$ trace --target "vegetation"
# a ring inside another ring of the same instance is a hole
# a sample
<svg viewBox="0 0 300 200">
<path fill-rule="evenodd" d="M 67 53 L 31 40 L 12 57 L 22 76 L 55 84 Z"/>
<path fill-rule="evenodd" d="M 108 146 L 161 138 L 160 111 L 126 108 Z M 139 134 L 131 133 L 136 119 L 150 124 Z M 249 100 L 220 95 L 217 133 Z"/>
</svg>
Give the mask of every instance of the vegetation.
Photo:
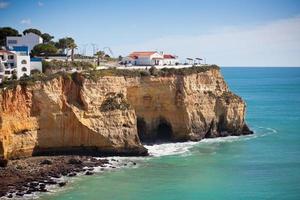
<svg viewBox="0 0 300 200">
<path fill-rule="evenodd" d="M 10 27 L 0 27 L 0 46 L 6 46 L 6 37 L 9 36 L 18 36 L 19 34 L 19 32 L 17 30 Z"/>
<path fill-rule="evenodd" d="M 43 39 L 43 43 L 45 44 L 49 44 L 47 43 L 51 42 L 54 37 L 47 33 L 42 33 L 40 30 L 32 28 L 28 28 L 30 29 L 25 29 L 23 32 L 24 35 L 29 33 L 33 33 L 42 37 Z"/>
<path fill-rule="evenodd" d="M 58 52 L 58 50 L 54 45 L 50 44 L 39 44 L 35 46 L 34 47 L 31 52 L 32 55 L 34 56 L 45 55 L 54 54 Z"/>
<path fill-rule="evenodd" d="M 238 96 L 230 91 L 225 91 L 225 93 L 224 91 L 220 97 L 222 99 L 226 102 L 227 105 L 229 105 L 232 100 L 242 101 L 241 97 Z"/>
<path fill-rule="evenodd" d="M 212 66 L 207 66 L 184 68 L 177 69 L 173 68 L 164 68 L 159 70 L 154 67 L 151 67 L 148 72 L 148 70 L 142 69 L 121 69 L 113 68 L 98 70 L 92 70 L 84 73 L 83 75 L 87 78 L 95 81 L 99 78 L 105 76 L 118 76 L 135 77 L 156 76 L 160 76 L 164 77 L 178 75 L 187 75 L 197 73 L 205 72 L 211 69 L 219 69 L 219 67 L 215 65 L 210 65 Z"/>
<path fill-rule="evenodd" d="M 130 70 L 126 69 L 108 68 L 110 69 L 92 70 L 88 71 L 84 73 L 83 74 L 84 77 L 88 79 L 92 80 L 96 82 L 100 77 L 109 76 L 118 76 L 135 77 L 141 77 L 143 73 L 144 74 L 148 73 L 147 72 L 146 70 Z M 150 75 L 149 72 L 148 75 Z"/>
<path fill-rule="evenodd" d="M 125 96 L 121 93 L 109 93 L 106 98 L 101 105 L 100 110 L 103 112 L 111 111 L 116 110 L 126 110 L 130 108 L 130 104 L 128 104 L 124 97 Z"/>
<path fill-rule="evenodd" d="M 54 36 L 51 36 L 51 35 L 47 33 L 43 33 L 41 36 L 43 39 L 43 43 L 49 43 L 53 40 L 51 39 L 54 39 Z"/>
<path fill-rule="evenodd" d="M 62 50 L 62 53 L 65 53 L 66 50 L 71 49 L 77 44 L 75 44 L 75 40 L 73 38 L 69 37 L 67 37 L 59 39 L 57 43 L 56 42 L 56 47 Z"/>
<path fill-rule="evenodd" d="M 43 61 L 42 65 L 43 67 L 43 72 L 46 73 L 52 73 L 56 71 L 65 70 L 70 70 L 73 68 L 75 68 L 79 70 L 89 70 L 94 69 L 94 65 L 92 63 L 88 62 L 79 61 L 67 62 L 55 60 L 51 60 L 53 61 Z"/>
<path fill-rule="evenodd" d="M 58 77 L 71 78 L 71 74 L 61 70 L 62 69 L 71 69 L 74 67 L 84 70 L 85 71 L 81 73 L 84 78 L 92 80 L 96 82 L 100 78 L 106 76 L 114 76 L 137 77 L 160 76 L 167 77 L 165 76 L 183 75 L 187 75 L 197 73 L 205 72 L 211 69 L 219 69 L 219 67 L 215 65 L 209 66 L 196 67 L 176 69 L 172 68 L 164 68 L 160 70 L 152 68 L 152 70 L 137 69 L 120 69 L 114 68 L 98 70 L 95 70 L 93 65 L 91 63 L 83 62 L 71 62 L 55 61 L 47 62 L 43 61 L 43 72 L 50 70 L 51 73 L 33 73 L 30 77 L 23 77 L 19 80 L 5 80 L 1 85 L 0 83 L 0 88 L 8 87 L 12 88 L 19 84 L 22 85 L 30 85 L 37 81 L 47 81 Z M 230 93 L 225 93 L 220 97 L 226 100 L 233 94 Z M 112 102 L 113 105 L 115 100 L 107 100 L 107 104 Z M 112 95 L 111 98 L 115 98 Z M 122 98 L 117 96 L 116 98 Z M 51 72 L 56 72 L 55 74 Z"/>
<path fill-rule="evenodd" d="M 23 35 L 30 33 L 33 33 L 40 36 L 42 35 L 42 32 L 40 30 L 32 28 L 28 28 L 30 29 L 26 29 L 23 31 Z"/>
<path fill-rule="evenodd" d="M 34 85 L 37 81 L 43 81 L 45 82 L 51 80 L 55 78 L 61 77 L 65 77 L 69 76 L 65 73 L 61 72 L 58 73 L 49 75 L 46 75 L 42 73 L 35 73 L 30 76 L 24 76 L 19 79 L 20 80 L 13 79 L 15 80 L 4 80 L 3 83 L 0 84 L 0 88 L 15 88 L 17 85 L 26 86 Z"/>
<path fill-rule="evenodd" d="M 99 51 L 95 53 L 95 55 L 97 58 L 97 66 L 101 65 L 100 64 L 100 59 L 103 59 L 105 55 L 105 52 L 103 51 Z"/>
<path fill-rule="evenodd" d="M 150 74 L 153 76 L 157 76 L 159 72 L 158 73 L 158 69 L 154 66 L 152 66 L 149 70 Z"/>
</svg>

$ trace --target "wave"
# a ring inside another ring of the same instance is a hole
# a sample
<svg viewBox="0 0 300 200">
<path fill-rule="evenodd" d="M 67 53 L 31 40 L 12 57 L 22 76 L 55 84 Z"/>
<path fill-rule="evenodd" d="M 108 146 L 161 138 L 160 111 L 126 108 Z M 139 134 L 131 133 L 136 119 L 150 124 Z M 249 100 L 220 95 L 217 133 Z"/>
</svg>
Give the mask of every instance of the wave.
<svg viewBox="0 0 300 200">
<path fill-rule="evenodd" d="M 198 145 L 205 144 L 224 143 L 233 142 L 237 142 L 249 140 L 254 139 L 259 137 L 263 137 L 267 136 L 271 134 L 277 133 L 277 130 L 273 129 L 274 128 L 258 127 L 259 128 L 254 128 L 254 130 L 255 134 L 251 135 L 241 136 L 233 136 L 214 138 L 207 138 L 197 142 L 192 142 L 170 143 L 161 144 L 149 145 L 145 145 L 145 146 L 148 150 L 150 156 L 155 157 L 177 155 L 183 154 L 184 155 L 190 155 L 188 154 L 192 152 L 190 150 L 194 147 Z"/>
</svg>

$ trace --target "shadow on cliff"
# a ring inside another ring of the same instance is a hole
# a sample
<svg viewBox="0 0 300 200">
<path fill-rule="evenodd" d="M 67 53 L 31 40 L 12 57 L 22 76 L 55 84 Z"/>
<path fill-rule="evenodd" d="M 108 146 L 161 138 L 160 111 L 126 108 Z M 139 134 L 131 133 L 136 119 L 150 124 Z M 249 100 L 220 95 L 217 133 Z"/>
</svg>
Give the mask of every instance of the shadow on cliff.
<svg viewBox="0 0 300 200">
<path fill-rule="evenodd" d="M 173 131 L 171 123 L 168 122 L 165 118 L 161 117 L 158 119 L 154 126 L 154 128 L 150 128 L 142 117 L 137 117 L 137 127 L 138 135 L 142 143 L 147 144 L 157 144 L 174 142 Z"/>
</svg>

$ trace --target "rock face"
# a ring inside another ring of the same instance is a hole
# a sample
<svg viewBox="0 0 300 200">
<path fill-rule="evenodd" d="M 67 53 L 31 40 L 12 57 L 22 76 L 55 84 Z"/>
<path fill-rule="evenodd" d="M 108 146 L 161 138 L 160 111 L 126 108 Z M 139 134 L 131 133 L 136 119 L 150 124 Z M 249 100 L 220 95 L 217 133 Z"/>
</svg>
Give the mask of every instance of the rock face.
<svg viewBox="0 0 300 200">
<path fill-rule="evenodd" d="M 204 72 L 185 75 L 155 76 L 137 77 L 111 76 L 99 77 L 96 81 L 85 78 L 80 74 L 73 74 L 71 78 L 59 77 L 46 82 L 38 82 L 30 86 L 17 86 L 13 89 L 1 89 L 0 94 L 0 157 L 4 160 L 34 155 L 51 154 L 80 154 L 101 155 L 105 154 L 118 155 L 147 155 L 147 151 L 140 142 L 156 142 L 198 140 L 207 137 L 213 137 L 248 134 L 251 132 L 245 123 L 245 103 L 241 98 L 230 92 L 219 70 L 213 68 Z"/>
</svg>

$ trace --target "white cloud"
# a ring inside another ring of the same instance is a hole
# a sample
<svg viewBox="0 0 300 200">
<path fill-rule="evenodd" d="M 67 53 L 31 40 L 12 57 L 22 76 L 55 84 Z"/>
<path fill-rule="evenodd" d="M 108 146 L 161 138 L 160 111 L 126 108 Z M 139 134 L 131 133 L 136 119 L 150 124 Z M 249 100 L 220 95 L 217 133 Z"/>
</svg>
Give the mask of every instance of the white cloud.
<svg viewBox="0 0 300 200">
<path fill-rule="evenodd" d="M 159 38 L 139 44 L 127 45 L 116 47 L 113 49 L 119 49 L 121 54 L 128 53 L 128 51 L 139 50 L 160 50 L 177 53 L 181 58 L 192 57 L 205 57 L 209 63 L 215 63 L 224 66 L 300 66 L 300 16 L 276 21 L 263 25 L 252 27 L 243 28 L 235 27 L 222 27 L 219 31 L 215 31 L 211 33 L 194 36 L 184 35 Z"/>
<path fill-rule="evenodd" d="M 4 9 L 8 7 L 9 5 L 9 3 L 4 1 L 0 1 L 0 9 Z"/>
<path fill-rule="evenodd" d="M 31 23 L 31 19 L 23 19 L 19 22 L 22 24 L 26 25 L 30 25 Z"/>
<path fill-rule="evenodd" d="M 38 1 L 38 6 L 42 7 L 43 5 L 44 7 L 44 3 L 40 1 Z"/>
</svg>

